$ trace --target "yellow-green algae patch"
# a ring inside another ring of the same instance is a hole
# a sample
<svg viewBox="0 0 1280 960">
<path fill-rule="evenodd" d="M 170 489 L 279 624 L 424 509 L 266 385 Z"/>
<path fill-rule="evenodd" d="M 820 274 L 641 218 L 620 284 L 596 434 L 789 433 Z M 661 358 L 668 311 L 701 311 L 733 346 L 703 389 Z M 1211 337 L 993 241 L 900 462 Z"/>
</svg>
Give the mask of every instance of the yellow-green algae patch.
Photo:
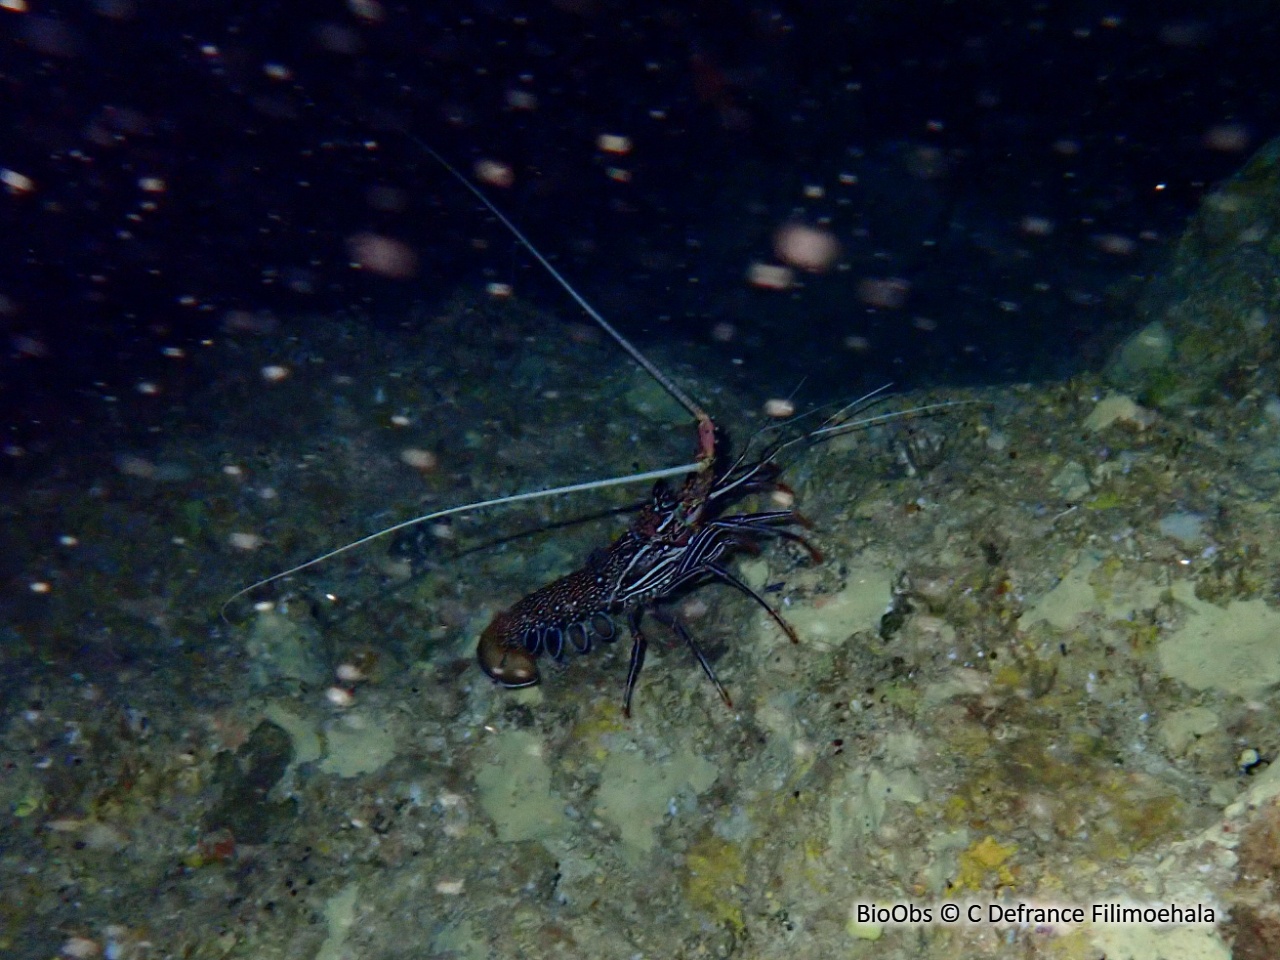
<svg viewBox="0 0 1280 960">
<path fill-rule="evenodd" d="M 356 907 L 359 895 L 359 883 L 353 880 L 328 899 L 324 907 L 324 914 L 327 931 L 327 936 L 314 960 L 341 960 L 350 954 L 344 943 L 355 921 Z"/>
<path fill-rule="evenodd" d="M 1235 601 L 1222 607 L 1197 599 L 1188 585 L 1178 584 L 1174 596 L 1192 612 L 1186 623 L 1157 646 L 1163 673 L 1199 690 L 1212 689 L 1247 697 L 1257 697 L 1280 681 L 1280 614 L 1261 600 Z"/>
<path fill-rule="evenodd" d="M 649 759 L 639 749 L 615 749 L 609 755 L 602 772 L 596 811 L 601 818 L 613 824 L 619 831 L 625 853 L 633 857 L 650 851 L 655 843 L 655 832 L 667 815 L 673 797 L 684 791 L 700 794 L 710 787 L 717 777 L 717 767 L 685 748 L 680 748 L 667 761 L 657 762 Z"/>
<path fill-rule="evenodd" d="M 276 701 L 266 705 L 263 711 L 263 716 L 283 729 L 287 733 L 293 748 L 291 767 L 319 760 L 323 753 L 323 743 L 314 723 L 294 712 L 286 701 Z"/>
<path fill-rule="evenodd" d="M 1061 721 L 1075 696 L 1069 689 L 1049 693 L 1032 704 L 1012 695 L 992 715 L 997 724 L 993 730 L 974 723 L 955 724 L 945 729 L 946 751 L 962 763 L 965 775 L 942 806 L 944 819 L 954 825 L 1001 835 L 1031 826 L 1039 835 L 1071 839 L 1086 855 L 1097 861 L 1118 861 L 1181 833 L 1187 822 L 1187 806 L 1171 788 L 1148 774 L 1125 771 L 1117 766 L 1114 743 L 1086 729 L 1063 728 Z"/>
<path fill-rule="evenodd" d="M 837 593 L 819 598 L 812 603 L 795 605 L 785 612 L 786 620 L 808 644 L 819 647 L 839 644 L 855 632 L 875 629 L 892 602 L 892 584 L 894 573 L 889 567 L 876 563 L 874 559 L 860 561 L 857 569 L 851 572 L 844 588 Z M 767 615 L 761 612 L 762 623 Z"/>
<path fill-rule="evenodd" d="M 321 771 L 346 778 L 375 773 L 393 759 L 396 752 L 395 738 L 391 732 L 365 715 L 347 714 L 342 716 L 325 731 L 326 753 L 319 766 Z"/>
<path fill-rule="evenodd" d="M 1093 613 L 1112 619 L 1124 619 L 1137 610 L 1147 610 L 1156 607 L 1167 590 L 1164 586 L 1127 574 L 1122 563 L 1116 558 L 1103 558 L 1087 553 L 1079 558 L 1075 564 L 1052 589 L 1037 599 L 1019 620 L 1019 627 L 1025 630 L 1042 620 L 1059 629 L 1068 629 L 1077 623 L 1083 615 Z"/>
<path fill-rule="evenodd" d="M 491 762 L 482 767 L 476 777 L 481 805 L 493 822 L 499 839 L 506 842 L 546 839 L 563 833 L 567 825 L 563 802 L 551 789 L 551 770 L 542 741 L 534 734 L 526 731 L 508 730 L 495 735 L 490 739 Z"/>
<path fill-rule="evenodd" d="M 746 878 L 746 868 L 741 852 L 734 844 L 715 836 L 709 836 L 693 845 L 686 857 L 687 874 L 685 881 L 686 894 L 692 906 L 722 923 L 726 924 L 740 934 L 746 924 L 735 888 L 741 887 Z"/>
</svg>

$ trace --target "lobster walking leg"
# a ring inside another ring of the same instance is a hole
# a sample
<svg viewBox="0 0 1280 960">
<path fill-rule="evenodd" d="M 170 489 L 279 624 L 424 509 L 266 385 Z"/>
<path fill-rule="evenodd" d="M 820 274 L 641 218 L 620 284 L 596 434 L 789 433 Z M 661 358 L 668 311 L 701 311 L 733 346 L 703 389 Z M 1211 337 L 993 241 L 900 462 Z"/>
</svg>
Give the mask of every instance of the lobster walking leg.
<svg viewBox="0 0 1280 960">
<path fill-rule="evenodd" d="M 628 624 L 633 640 L 630 656 L 624 699 L 623 712 L 625 717 L 630 718 L 631 714 L 631 703 L 637 681 L 643 666 L 647 650 L 647 641 L 641 629 L 641 621 L 643 613 L 643 608 L 638 607 L 628 615 Z"/>
<path fill-rule="evenodd" d="M 668 625 L 686 644 L 699 664 L 709 681 L 713 684 L 725 705 L 732 709 L 733 703 L 728 693 L 719 680 L 704 653 L 680 620 L 674 615 L 665 621 Z"/>
</svg>

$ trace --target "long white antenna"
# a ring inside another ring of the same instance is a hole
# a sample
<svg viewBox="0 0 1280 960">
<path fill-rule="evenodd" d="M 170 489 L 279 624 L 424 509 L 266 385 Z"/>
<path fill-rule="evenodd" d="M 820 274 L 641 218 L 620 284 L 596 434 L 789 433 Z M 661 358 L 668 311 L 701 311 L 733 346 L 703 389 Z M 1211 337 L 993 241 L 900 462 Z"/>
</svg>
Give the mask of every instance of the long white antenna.
<svg viewBox="0 0 1280 960">
<path fill-rule="evenodd" d="M 496 217 L 591 318 L 631 356 L 644 370 L 701 423 L 710 420 L 709 415 L 684 391 L 668 377 L 596 310 L 586 300 L 531 242 L 525 235 L 480 189 L 436 151 L 410 133 L 407 137 L 449 172 Z"/>
<path fill-rule="evenodd" d="M 291 568 L 258 581 L 236 592 L 223 603 L 221 609 L 224 620 L 227 607 L 241 597 L 263 586 L 302 571 L 350 550 L 360 547 L 387 535 L 430 521 L 489 507 L 634 483 L 650 481 L 687 474 L 700 468 L 697 463 L 678 466 L 620 477 L 585 482 L 554 488 L 511 495 L 440 510 L 404 521 L 339 547 Z"/>
</svg>

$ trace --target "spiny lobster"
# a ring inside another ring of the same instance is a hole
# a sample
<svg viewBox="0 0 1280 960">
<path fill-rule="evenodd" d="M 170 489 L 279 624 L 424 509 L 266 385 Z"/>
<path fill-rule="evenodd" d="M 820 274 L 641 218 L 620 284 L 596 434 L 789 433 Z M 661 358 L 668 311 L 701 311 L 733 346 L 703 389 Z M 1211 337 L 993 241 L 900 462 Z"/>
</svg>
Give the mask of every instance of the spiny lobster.
<svg viewBox="0 0 1280 960">
<path fill-rule="evenodd" d="M 481 635 L 476 653 L 485 674 L 507 688 L 530 687 L 541 680 L 535 660 L 544 653 L 560 662 L 568 648 L 586 654 L 594 639 L 611 642 L 616 636 L 615 616 L 625 615 L 632 640 L 623 709 L 627 717 L 648 646 L 641 622 L 647 608 L 695 585 L 712 580 L 727 583 L 759 603 L 793 642 L 799 642 L 792 627 L 757 593 L 720 562 L 733 552 L 759 553 L 758 539 L 786 538 L 803 546 L 816 563 L 822 554 L 789 526 L 806 522 L 792 509 L 723 516 L 727 505 L 748 494 L 789 490 L 776 480 L 780 469 L 772 458 L 783 444 L 776 443 L 759 459 L 748 463 L 741 456 L 726 469 L 716 469 L 716 429 L 707 415 L 699 415 L 699 461 L 702 469 L 689 473 L 676 493 L 660 480 L 631 526 L 607 547 L 592 554 L 581 568 L 535 591 L 495 617 Z M 674 617 L 669 624 L 685 642 L 727 705 L 733 704 L 696 642 Z"/>
<path fill-rule="evenodd" d="M 594 309 L 531 242 L 472 182 L 422 141 L 410 136 L 484 205 L 597 324 L 696 419 L 698 434 L 697 462 L 633 475 L 514 495 L 441 510 L 398 523 L 251 584 L 229 597 L 221 608 L 225 620 L 230 603 L 254 590 L 406 528 L 473 510 L 643 480 L 658 480 L 648 501 L 630 527 L 608 547 L 593 554 L 582 568 L 549 584 L 497 615 L 482 633 L 477 650 L 479 665 L 489 677 L 508 688 L 526 687 L 540 682 L 536 659 L 544 653 L 560 661 L 568 648 L 585 654 L 594 640 L 611 641 L 616 635 L 615 616 L 625 615 L 633 640 L 624 703 L 627 715 L 647 648 L 641 620 L 646 609 L 700 583 L 717 580 L 735 587 L 758 603 L 794 643 L 799 641 L 794 631 L 762 597 L 735 576 L 721 561 L 734 552 L 758 553 L 760 539 L 787 539 L 802 546 L 817 563 L 821 553 L 790 527 L 808 523 L 790 509 L 728 515 L 723 510 L 746 495 L 788 490 L 777 478 L 781 469 L 773 459 L 785 448 L 802 441 L 815 442 L 844 431 L 903 416 L 953 406 L 956 402 L 928 405 L 897 413 L 845 423 L 844 414 L 883 393 L 879 388 L 828 419 L 822 427 L 787 441 L 774 441 L 756 461 L 740 456 L 725 469 L 717 459 L 717 430 L 710 416 Z M 732 702 L 699 647 L 674 617 L 670 625 L 684 640 L 727 705 Z M 661 478 L 684 475 L 680 491 L 673 493 Z"/>
</svg>

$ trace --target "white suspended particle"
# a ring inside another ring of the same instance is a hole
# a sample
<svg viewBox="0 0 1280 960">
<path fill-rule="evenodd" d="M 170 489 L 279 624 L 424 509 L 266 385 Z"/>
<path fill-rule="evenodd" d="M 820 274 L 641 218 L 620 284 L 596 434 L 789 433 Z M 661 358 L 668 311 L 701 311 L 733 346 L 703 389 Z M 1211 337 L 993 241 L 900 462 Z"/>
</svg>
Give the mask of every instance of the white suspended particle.
<svg viewBox="0 0 1280 960">
<path fill-rule="evenodd" d="M 8 168 L 0 168 L 0 181 L 11 194 L 31 193 L 35 188 L 34 180 L 18 172 Z"/>
<path fill-rule="evenodd" d="M 406 448 L 400 452 L 400 461 L 413 468 L 425 472 L 433 470 L 438 466 L 438 458 L 432 451 L 416 448 Z"/>
<path fill-rule="evenodd" d="M 764 405 L 764 411 L 767 416 L 777 419 L 785 419 L 795 415 L 795 405 L 792 400 L 785 398 L 773 398 L 766 401 Z"/>
<path fill-rule="evenodd" d="M 624 135 L 612 134 L 601 134 L 597 139 L 596 146 L 602 152 L 617 155 L 625 155 L 631 152 L 632 142 L 630 138 Z"/>
<path fill-rule="evenodd" d="M 728 343 L 735 339 L 737 332 L 735 325 L 729 322 L 723 321 L 714 325 L 711 331 L 711 337 L 715 342 L 722 343 Z"/>
<path fill-rule="evenodd" d="M 286 367 L 282 365 L 273 364 L 264 366 L 261 370 L 261 375 L 264 380 L 270 383 L 278 383 L 288 378 L 290 374 L 290 370 Z"/>
<path fill-rule="evenodd" d="M 335 677 L 341 682 L 347 684 L 352 684 L 360 682 L 365 679 L 365 674 L 356 664 L 350 663 L 340 663 L 335 670 Z"/>
<path fill-rule="evenodd" d="M 354 695 L 348 690 L 339 686 L 331 686 L 326 690 L 325 695 L 330 704 L 336 707 L 346 709 L 354 704 Z"/>
<path fill-rule="evenodd" d="M 482 183 L 501 188 L 510 188 L 514 183 L 515 176 L 513 169 L 510 165 L 490 159 L 483 159 L 476 162 L 473 169 L 475 178 Z"/>
<path fill-rule="evenodd" d="M 536 110 L 538 106 L 537 96 L 533 92 L 524 90 L 509 90 L 505 96 L 507 107 L 513 110 L 528 111 Z"/>
<path fill-rule="evenodd" d="M 263 537 L 257 534 L 244 532 L 233 532 L 228 536 L 228 541 L 231 546 L 236 549 L 246 551 L 252 551 L 258 549 L 264 541 Z"/>
<path fill-rule="evenodd" d="M 773 264 L 759 263 L 753 263 L 748 270 L 747 279 L 751 285 L 762 289 L 779 290 L 788 290 L 794 285 L 794 274 L 790 267 Z"/>
</svg>

